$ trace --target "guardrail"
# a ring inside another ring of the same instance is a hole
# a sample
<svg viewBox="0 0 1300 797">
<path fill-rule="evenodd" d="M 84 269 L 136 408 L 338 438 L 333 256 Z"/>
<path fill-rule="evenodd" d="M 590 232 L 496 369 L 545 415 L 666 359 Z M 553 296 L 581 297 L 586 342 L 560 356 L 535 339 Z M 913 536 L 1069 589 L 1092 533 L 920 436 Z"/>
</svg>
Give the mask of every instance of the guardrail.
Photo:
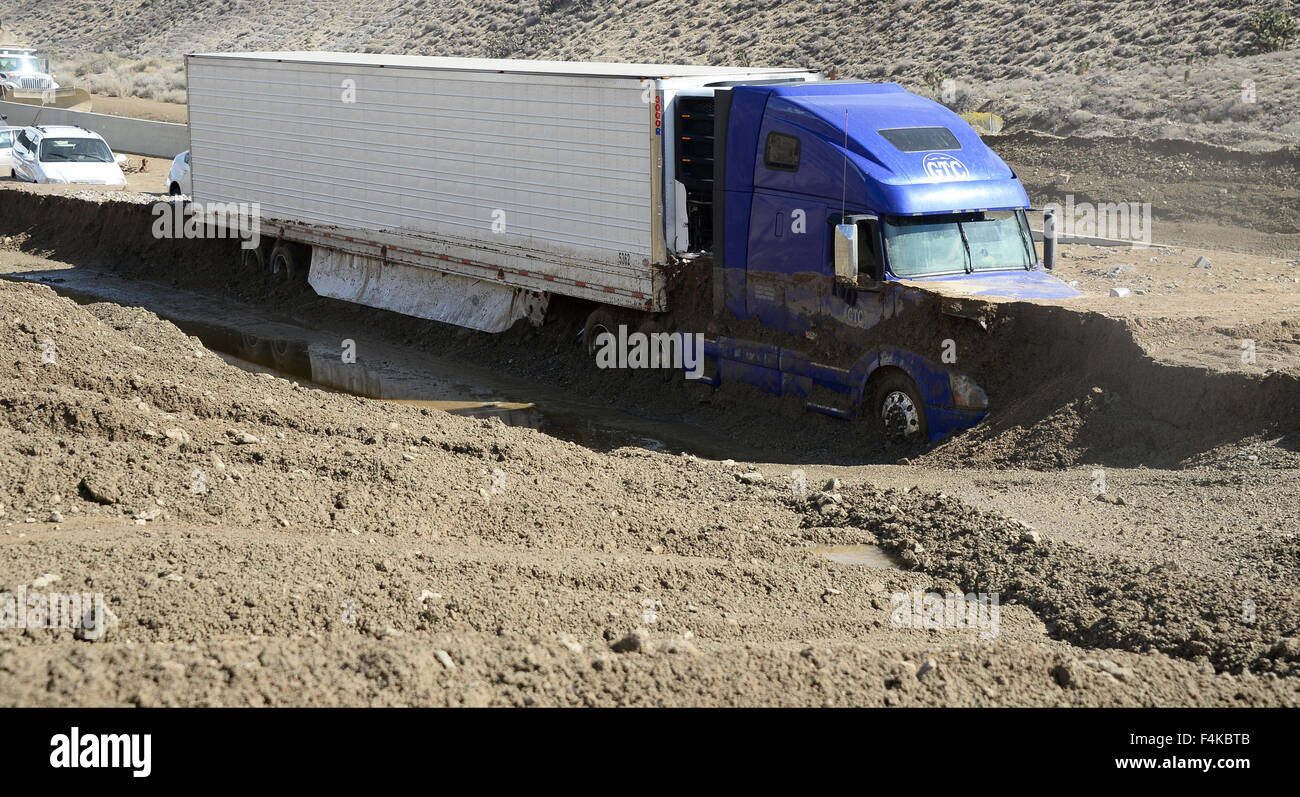
<svg viewBox="0 0 1300 797">
<path fill-rule="evenodd" d="M 8 114 L 7 125 L 21 127 L 34 124 L 69 125 L 81 126 L 102 135 L 114 151 L 169 159 L 189 148 L 188 126 L 184 124 L 160 122 L 4 101 L 0 101 L 0 113 Z"/>
</svg>

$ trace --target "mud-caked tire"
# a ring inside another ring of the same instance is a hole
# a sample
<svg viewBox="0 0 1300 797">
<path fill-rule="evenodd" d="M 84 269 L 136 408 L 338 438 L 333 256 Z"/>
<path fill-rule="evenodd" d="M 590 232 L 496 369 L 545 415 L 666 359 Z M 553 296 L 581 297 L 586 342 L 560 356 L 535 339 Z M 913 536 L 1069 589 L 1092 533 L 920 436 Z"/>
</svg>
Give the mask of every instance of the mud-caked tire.
<svg viewBox="0 0 1300 797">
<path fill-rule="evenodd" d="M 928 430 L 924 407 L 919 390 L 912 379 L 899 371 L 890 371 L 875 382 L 870 405 L 870 418 L 880 431 L 886 445 L 915 444 L 928 441 Z"/>
<path fill-rule="evenodd" d="M 257 246 L 250 249 L 240 248 L 239 253 L 241 268 L 259 274 L 265 273 L 267 266 L 267 255 L 263 247 Z"/>
<path fill-rule="evenodd" d="M 300 279 L 305 276 L 307 263 L 304 262 L 297 247 L 287 242 L 281 241 L 274 246 L 271 253 L 269 263 L 272 278 L 277 281 L 292 282 Z"/>
<path fill-rule="evenodd" d="M 597 339 L 604 331 L 617 336 L 618 324 L 613 314 L 604 308 L 598 308 L 589 314 L 584 325 L 581 341 L 584 352 L 594 360 L 597 349 Z"/>
</svg>

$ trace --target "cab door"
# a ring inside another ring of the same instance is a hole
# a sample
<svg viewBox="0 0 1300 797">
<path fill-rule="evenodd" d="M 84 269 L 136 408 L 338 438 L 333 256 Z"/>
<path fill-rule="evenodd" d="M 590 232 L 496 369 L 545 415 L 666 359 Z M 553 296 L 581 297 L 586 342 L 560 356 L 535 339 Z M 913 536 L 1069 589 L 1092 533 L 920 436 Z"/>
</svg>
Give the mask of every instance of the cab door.
<svg viewBox="0 0 1300 797">
<path fill-rule="evenodd" d="M 864 331 L 872 329 L 887 318 L 891 303 L 889 299 L 894 287 L 884 280 L 883 242 L 880 236 L 879 223 L 876 218 L 860 218 L 856 220 L 858 248 L 858 272 L 856 282 L 835 280 L 824 298 L 823 312 L 851 329 Z M 828 268 L 834 273 L 834 246 L 827 244 Z M 828 235 L 834 235 L 834 225 L 828 224 Z"/>
</svg>

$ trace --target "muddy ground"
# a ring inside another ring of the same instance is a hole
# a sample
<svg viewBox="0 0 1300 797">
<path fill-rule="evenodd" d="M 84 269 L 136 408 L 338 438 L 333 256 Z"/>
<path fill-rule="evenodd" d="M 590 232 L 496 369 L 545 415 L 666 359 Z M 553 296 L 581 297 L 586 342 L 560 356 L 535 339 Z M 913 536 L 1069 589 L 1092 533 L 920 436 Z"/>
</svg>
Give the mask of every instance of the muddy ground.
<svg viewBox="0 0 1300 797">
<path fill-rule="evenodd" d="M 156 242 L 139 229 L 139 210 L 81 191 L 0 191 L 0 270 L 12 277 L 0 283 L 0 588 L 103 592 L 116 621 L 100 642 L 74 638 L 73 631 L 0 630 L 0 701 L 25 705 L 1294 705 L 1300 702 L 1300 552 L 1297 270 L 1283 240 L 1241 234 L 1210 248 L 1066 249 L 1058 272 L 1086 293 L 1070 307 L 996 305 L 992 354 L 1006 357 L 995 414 L 981 427 L 927 450 L 883 449 L 856 425 L 806 414 L 757 394 L 582 370 L 572 345 L 574 313 L 539 331 L 491 338 L 315 298 L 306 288 L 240 272 L 216 244 Z M 233 317 L 231 306 L 334 337 L 355 337 L 362 362 L 373 346 L 439 353 L 599 403 L 723 438 L 713 459 L 640 447 L 585 447 L 491 418 L 465 418 L 420 405 L 369 400 L 237 367 L 147 310 L 57 296 L 68 268 L 129 278 L 150 308 L 166 313 L 170 290 L 214 297 L 210 315 Z M 898 628 L 894 596 L 915 591 L 998 594 L 998 630 Z M 867 567 L 850 547 L 876 545 L 895 565 Z M 1255 362 L 1240 360 L 1242 336 L 1256 340 Z M 1122 300 L 1108 296 L 1115 285 L 1146 291 Z"/>
</svg>

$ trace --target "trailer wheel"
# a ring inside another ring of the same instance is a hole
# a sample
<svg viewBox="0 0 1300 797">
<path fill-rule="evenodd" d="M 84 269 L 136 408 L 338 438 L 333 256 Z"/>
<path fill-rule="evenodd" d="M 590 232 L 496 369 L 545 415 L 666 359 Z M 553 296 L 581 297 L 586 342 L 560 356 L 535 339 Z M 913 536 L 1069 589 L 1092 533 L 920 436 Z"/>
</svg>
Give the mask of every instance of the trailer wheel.
<svg viewBox="0 0 1300 797">
<path fill-rule="evenodd" d="M 598 308 L 591 313 L 586 320 L 582 335 L 582 344 L 588 356 L 594 356 L 596 351 L 597 339 L 601 333 L 617 334 L 617 325 L 613 316 L 610 312 L 602 308 Z"/>
<path fill-rule="evenodd" d="M 260 274 L 266 267 L 264 251 L 261 246 L 257 246 L 250 249 L 241 248 L 241 268 L 254 271 Z"/>
<path fill-rule="evenodd" d="M 887 444 L 925 442 L 928 438 L 925 411 L 918 389 L 912 379 L 900 371 L 891 371 L 882 376 L 875 387 L 872 404 L 874 415 Z"/>
<path fill-rule="evenodd" d="M 281 240 L 273 248 L 270 260 L 270 269 L 274 279 L 292 282 L 296 280 L 301 273 L 299 257 L 293 246 L 287 242 Z"/>
</svg>

